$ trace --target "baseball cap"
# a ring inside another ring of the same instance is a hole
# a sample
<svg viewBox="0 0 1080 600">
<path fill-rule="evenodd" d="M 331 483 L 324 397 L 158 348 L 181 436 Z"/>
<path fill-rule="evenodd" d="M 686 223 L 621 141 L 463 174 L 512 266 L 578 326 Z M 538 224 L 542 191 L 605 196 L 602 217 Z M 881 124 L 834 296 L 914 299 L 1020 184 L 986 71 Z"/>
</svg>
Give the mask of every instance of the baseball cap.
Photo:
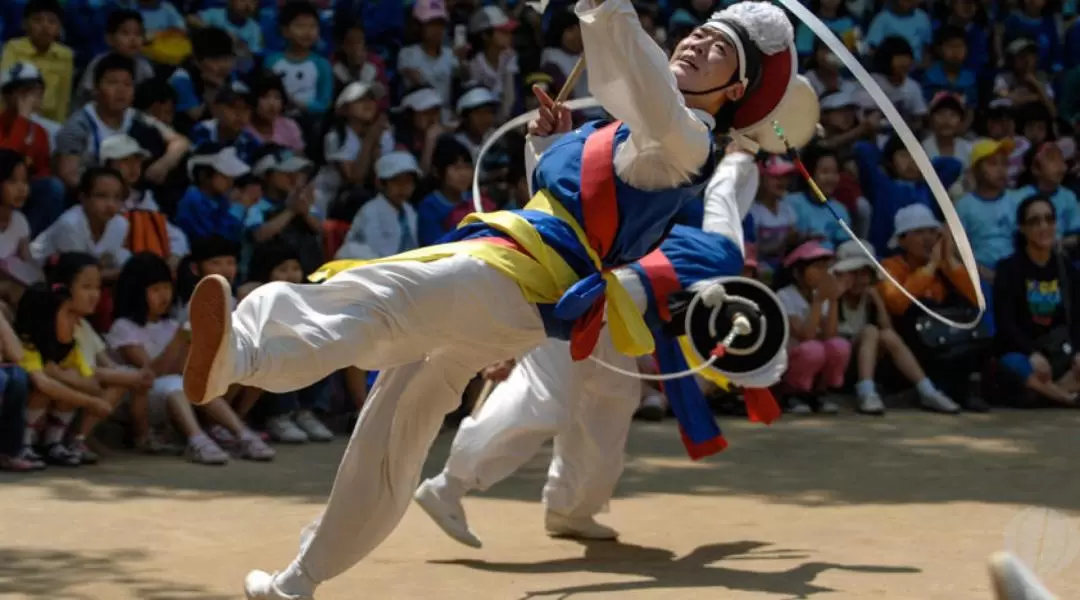
<svg viewBox="0 0 1080 600">
<path fill-rule="evenodd" d="M 19 84 L 34 83 L 44 85 L 44 80 L 39 69 L 30 62 L 16 62 L 0 74 L 0 90 L 6 91 L 11 87 Z"/>
<path fill-rule="evenodd" d="M 235 102 L 246 102 L 251 93 L 250 88 L 243 83 L 238 81 L 233 81 L 220 90 L 214 100 L 215 103 L 222 104 L 229 104 Z"/>
<path fill-rule="evenodd" d="M 1006 54 L 1011 57 L 1013 57 L 1025 51 L 1037 51 L 1038 47 L 1033 39 L 1026 37 L 1020 37 L 1010 41 L 1006 47 Z"/>
<path fill-rule="evenodd" d="M 984 138 L 977 141 L 973 144 L 970 156 L 970 164 L 975 165 L 981 160 L 998 153 L 1011 154 L 1015 148 L 1015 143 L 1011 138 L 1007 138 L 1000 140 L 995 140 L 988 138 Z"/>
<path fill-rule="evenodd" d="M 405 173 L 412 173 L 419 176 L 421 172 L 414 155 L 406 151 L 394 151 L 383 155 L 376 162 L 375 167 L 376 177 L 381 180 L 387 180 Z"/>
<path fill-rule="evenodd" d="M 839 245 L 836 251 L 837 262 L 832 266 L 831 270 L 836 273 L 840 273 L 854 271 L 873 266 L 873 262 L 864 252 L 858 241 L 853 240 L 849 240 Z M 862 244 L 873 251 L 873 246 L 868 242 L 862 239 Z"/>
<path fill-rule="evenodd" d="M 953 93 L 943 91 L 935 94 L 928 106 L 928 112 L 932 113 L 941 108 L 951 108 L 963 115 L 967 115 L 967 108 L 962 98 L 958 95 Z"/>
<path fill-rule="evenodd" d="M 821 111 L 832 110 L 836 110 L 846 108 L 854 108 L 858 106 L 853 94 L 847 91 L 839 91 L 821 97 L 820 105 Z"/>
<path fill-rule="evenodd" d="M 422 87 L 411 91 L 404 96 L 395 108 L 398 110 L 408 109 L 417 112 L 428 110 L 442 106 L 443 103 L 442 98 L 436 90 L 430 87 Z"/>
<path fill-rule="evenodd" d="M 835 256 L 834 251 L 824 246 L 820 242 L 811 240 L 804 243 L 798 246 L 783 259 L 783 267 L 789 267 L 800 262 L 808 262 L 823 258 L 829 258 Z"/>
<path fill-rule="evenodd" d="M 897 248 L 899 244 L 899 238 L 908 232 L 921 229 L 939 229 L 942 225 L 927 206 L 920 204 L 913 204 L 900 209 L 894 216 L 894 232 L 887 244 L 889 248 Z"/>
<path fill-rule="evenodd" d="M 761 163 L 761 170 L 764 174 L 777 177 L 785 176 L 794 172 L 795 168 L 794 164 L 777 155 L 773 155 Z"/>
<path fill-rule="evenodd" d="M 141 147 L 139 143 L 133 138 L 126 134 L 117 134 L 109 137 L 102 141 L 99 152 L 99 159 L 102 164 L 110 160 L 118 160 L 134 156 L 138 156 L 142 158 L 147 158 L 151 156 L 149 152 Z"/>
<path fill-rule="evenodd" d="M 494 29 L 508 31 L 512 31 L 517 28 L 519 24 L 516 20 L 510 19 L 502 9 L 497 6 L 485 6 L 479 10 L 469 19 L 468 26 L 469 33 L 475 34 Z"/>
<path fill-rule="evenodd" d="M 211 153 L 197 154 L 188 160 L 187 164 L 189 175 L 191 177 L 195 167 L 200 166 L 209 166 L 219 173 L 228 177 L 235 178 L 249 173 L 251 169 L 239 157 L 234 147 L 228 146 Z"/>
<path fill-rule="evenodd" d="M 381 83 L 373 82 L 354 81 L 345 87 L 338 96 L 335 102 L 335 108 L 339 108 L 347 104 L 361 99 L 369 95 L 374 99 L 379 99 L 383 97 L 385 90 Z"/>
<path fill-rule="evenodd" d="M 449 15 L 444 0 L 417 0 L 413 7 L 413 15 L 419 22 L 424 23 L 435 20 L 449 20 Z"/>
<path fill-rule="evenodd" d="M 295 173 L 305 170 L 313 164 L 310 160 L 298 155 L 287 149 L 282 149 L 267 154 L 255 162 L 251 172 L 257 177 L 261 177 L 272 171 L 287 173 Z"/>
<path fill-rule="evenodd" d="M 463 94 L 458 100 L 456 106 L 456 110 L 459 114 L 465 111 L 488 105 L 497 105 L 499 101 L 490 90 L 484 87 L 476 87 Z"/>
</svg>

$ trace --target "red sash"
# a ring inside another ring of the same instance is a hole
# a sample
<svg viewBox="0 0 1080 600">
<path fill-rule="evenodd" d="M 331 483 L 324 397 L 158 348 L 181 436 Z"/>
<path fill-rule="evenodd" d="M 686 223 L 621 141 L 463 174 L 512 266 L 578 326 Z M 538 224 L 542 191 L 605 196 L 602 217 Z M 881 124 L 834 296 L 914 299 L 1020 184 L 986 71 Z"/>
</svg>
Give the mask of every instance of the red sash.
<svg viewBox="0 0 1080 600">
<path fill-rule="evenodd" d="M 645 272 L 652 289 L 657 313 L 664 322 L 669 322 L 671 318 L 668 300 L 671 294 L 680 291 L 682 287 L 673 266 L 670 261 L 662 251 L 657 249 L 642 258 L 638 263 Z"/>
</svg>

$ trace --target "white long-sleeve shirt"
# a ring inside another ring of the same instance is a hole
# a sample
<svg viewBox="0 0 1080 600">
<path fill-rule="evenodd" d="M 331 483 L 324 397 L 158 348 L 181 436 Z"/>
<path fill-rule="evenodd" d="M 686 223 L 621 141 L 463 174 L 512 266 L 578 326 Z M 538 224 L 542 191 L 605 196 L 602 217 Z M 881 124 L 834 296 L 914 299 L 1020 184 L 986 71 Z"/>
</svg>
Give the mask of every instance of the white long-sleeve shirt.
<svg viewBox="0 0 1080 600">
<path fill-rule="evenodd" d="M 345 242 L 334 258 L 373 259 L 391 256 L 417 247 L 417 215 L 410 203 L 406 202 L 399 208 L 392 205 L 383 195 L 380 194 L 363 205 L 355 217 L 347 234 Z M 403 226 L 408 228 L 403 232 Z"/>
<path fill-rule="evenodd" d="M 733 241 L 744 251 L 744 242 L 742 222 L 753 204 L 760 181 L 760 175 L 753 156 L 743 151 L 725 155 L 706 187 L 704 197 L 705 203 L 704 208 L 703 231 L 724 235 Z"/>
<path fill-rule="evenodd" d="M 700 172 L 712 149 L 712 128 L 716 125 L 713 116 L 703 111 L 688 108 L 670 69 L 667 55 L 641 25 L 631 0 L 606 0 L 598 4 L 593 0 L 579 0 L 575 8 L 580 23 L 590 91 L 608 113 L 628 126 L 630 136 L 616 151 L 614 165 L 616 174 L 623 182 L 643 190 L 657 190 L 684 185 Z M 529 181 L 538 157 L 558 136 L 528 140 L 530 151 L 526 152 Z"/>
</svg>

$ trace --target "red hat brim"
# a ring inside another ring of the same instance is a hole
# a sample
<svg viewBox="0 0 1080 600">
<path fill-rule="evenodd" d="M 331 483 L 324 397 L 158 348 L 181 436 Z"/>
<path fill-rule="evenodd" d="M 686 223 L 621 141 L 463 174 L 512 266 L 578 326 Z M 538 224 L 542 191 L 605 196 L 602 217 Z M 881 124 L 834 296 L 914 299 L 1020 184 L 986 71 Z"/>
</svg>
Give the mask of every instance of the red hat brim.
<svg viewBox="0 0 1080 600">
<path fill-rule="evenodd" d="M 732 127 L 740 131 L 753 128 L 772 115 L 780 105 L 796 72 L 796 54 L 793 46 L 772 55 L 764 55 L 761 67 L 763 74 L 761 85 L 753 92 L 743 97 L 733 119 Z"/>
</svg>

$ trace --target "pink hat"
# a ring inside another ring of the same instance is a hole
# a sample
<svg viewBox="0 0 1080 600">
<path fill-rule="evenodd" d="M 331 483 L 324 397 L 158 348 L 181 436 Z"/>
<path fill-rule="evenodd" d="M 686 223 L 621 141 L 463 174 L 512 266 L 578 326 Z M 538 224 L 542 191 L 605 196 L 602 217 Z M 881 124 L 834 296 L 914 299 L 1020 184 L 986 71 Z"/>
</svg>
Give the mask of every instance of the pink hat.
<svg viewBox="0 0 1080 600">
<path fill-rule="evenodd" d="M 786 256 L 782 263 L 784 267 L 790 267 L 799 262 L 805 262 L 812 261 L 823 258 L 831 258 L 835 256 L 833 250 L 823 246 L 817 241 L 812 240 L 803 243 L 797 247 Z"/>
<path fill-rule="evenodd" d="M 413 15 L 419 22 L 424 23 L 439 19 L 444 20 L 449 20 L 449 15 L 444 0 L 417 0 L 413 8 Z"/>
<path fill-rule="evenodd" d="M 763 174 L 778 177 L 786 176 L 794 172 L 795 168 L 794 164 L 777 155 L 773 155 L 761 163 L 761 170 Z"/>
</svg>

